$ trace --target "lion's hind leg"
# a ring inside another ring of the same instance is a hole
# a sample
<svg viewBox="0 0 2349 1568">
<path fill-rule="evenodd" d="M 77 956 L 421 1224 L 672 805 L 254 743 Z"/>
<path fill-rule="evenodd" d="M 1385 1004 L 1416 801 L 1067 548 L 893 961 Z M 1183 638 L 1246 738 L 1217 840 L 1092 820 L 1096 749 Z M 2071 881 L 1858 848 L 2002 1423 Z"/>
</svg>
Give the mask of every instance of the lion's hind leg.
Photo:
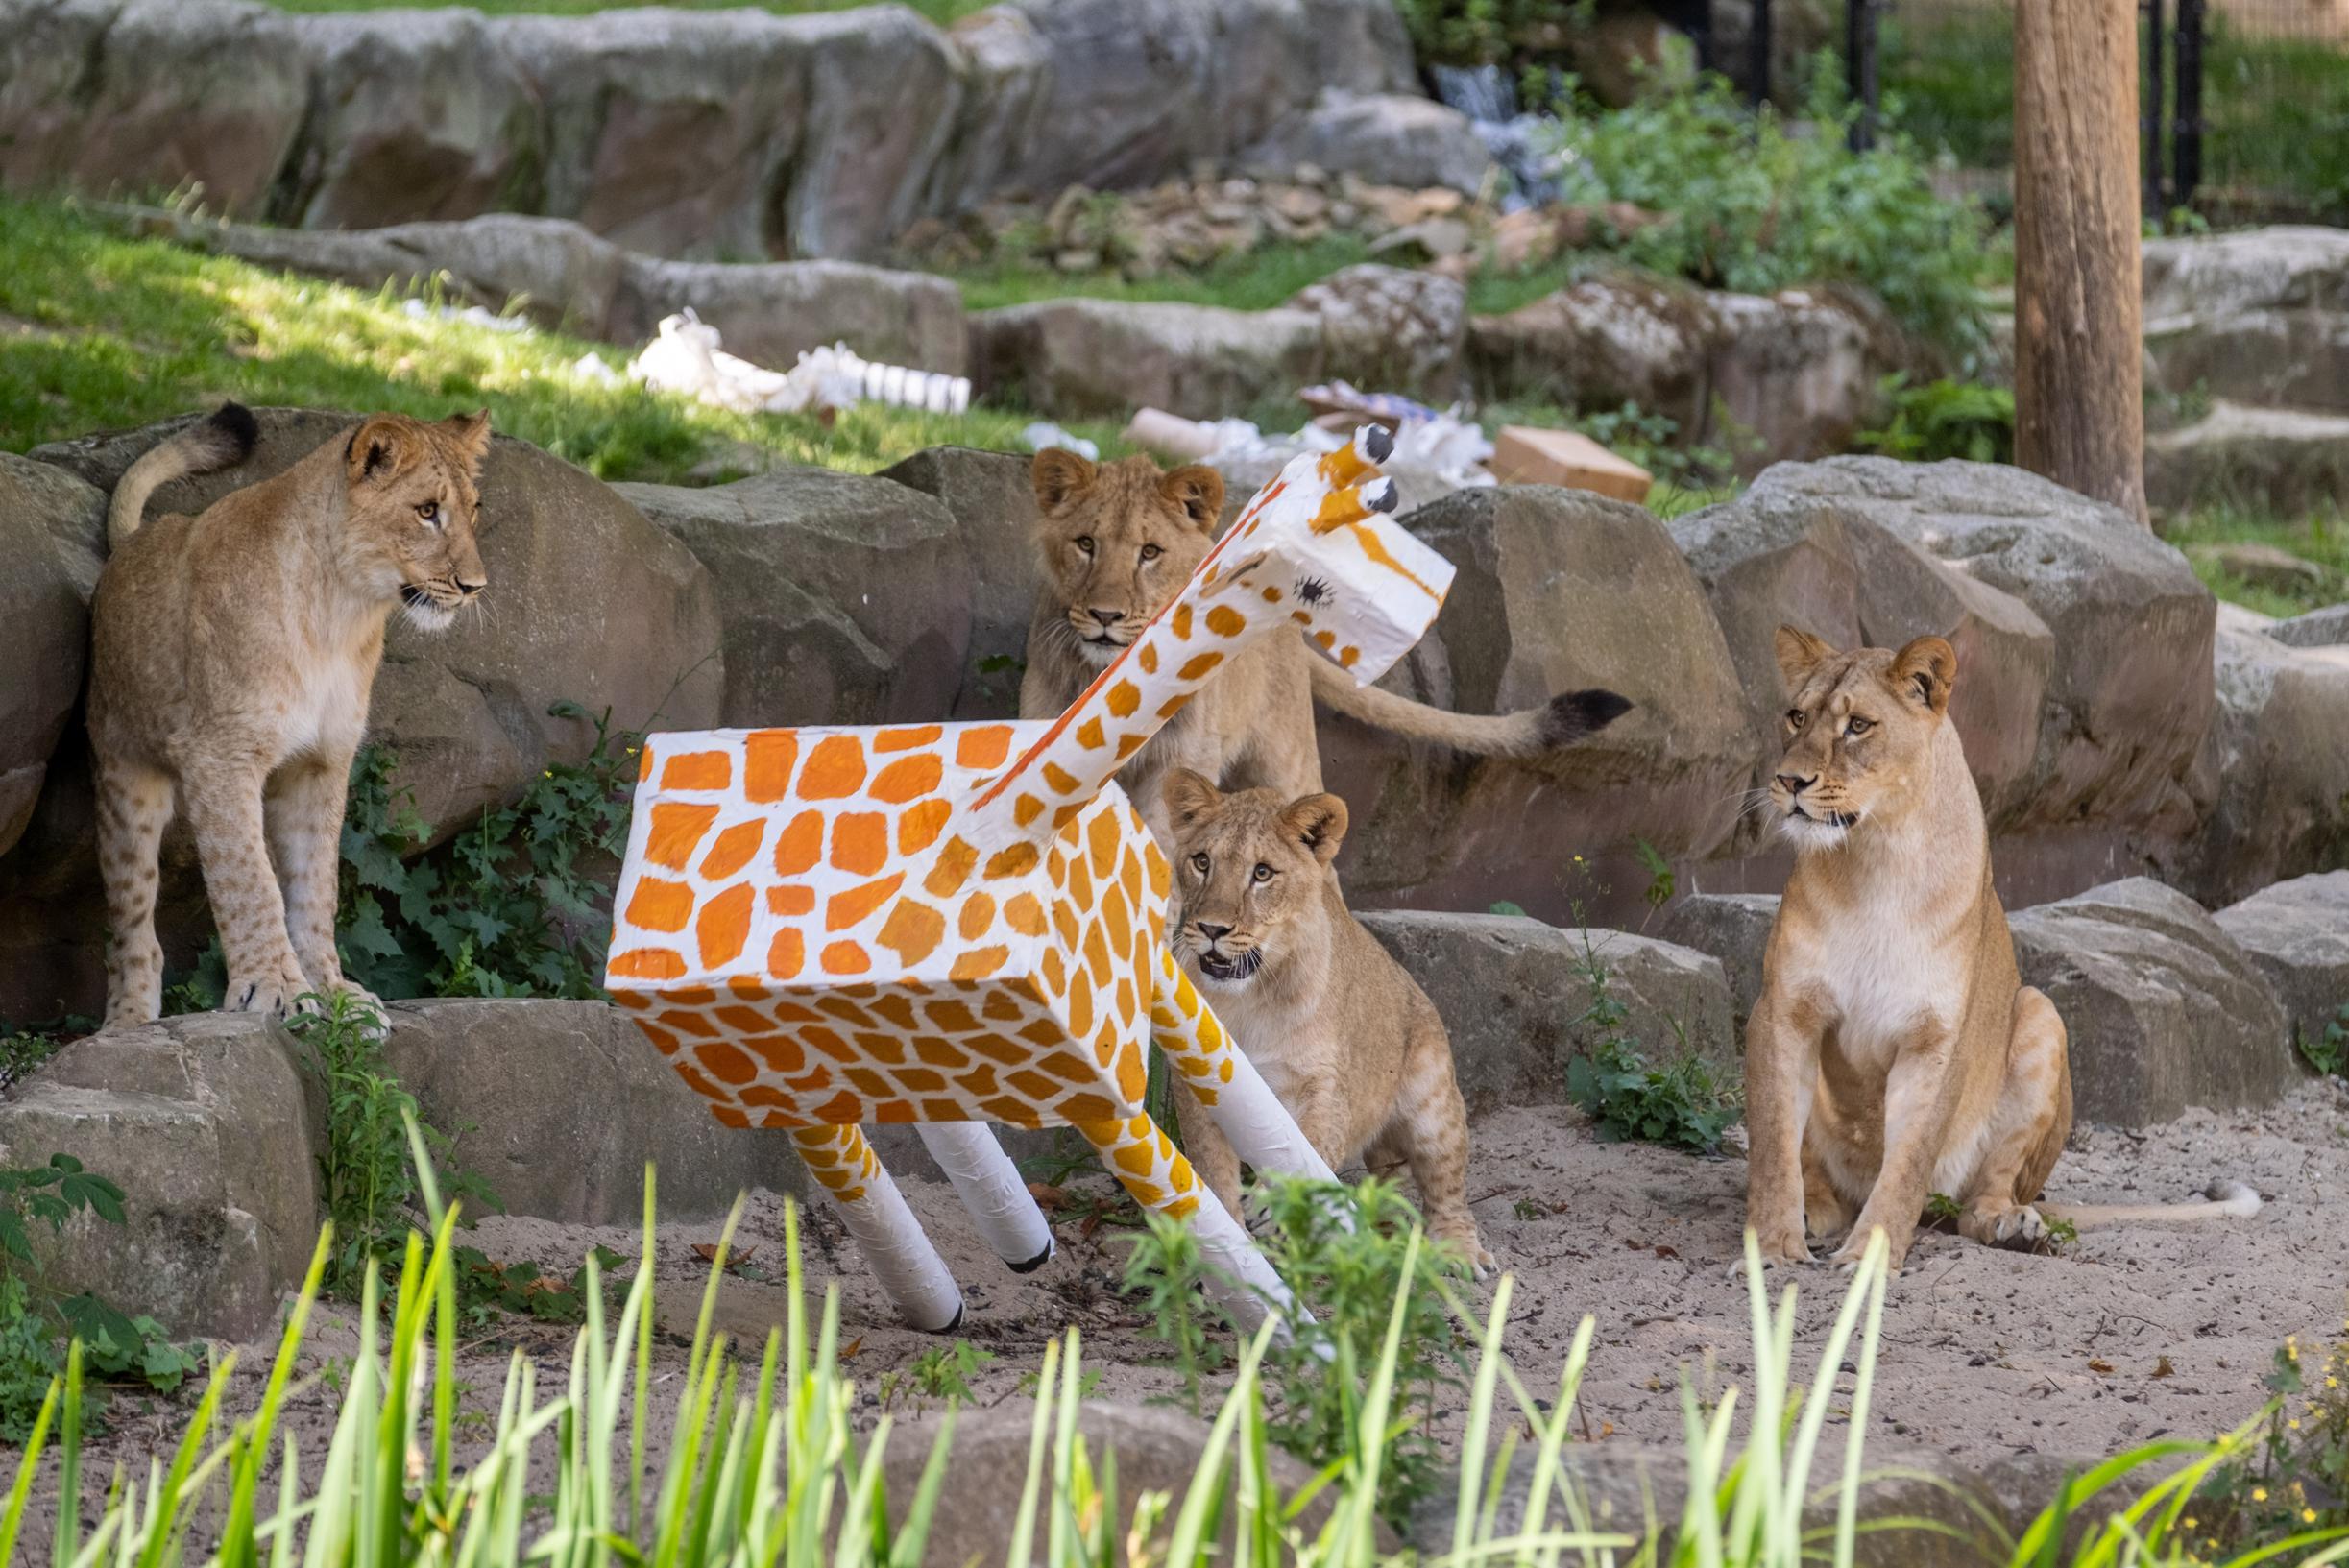
<svg viewBox="0 0 2349 1568">
<path fill-rule="evenodd" d="M 2050 1001 L 2035 988 L 2020 988 L 2014 1005 L 2006 1072 L 1975 1176 L 1964 1196 L 1959 1227 L 1964 1236 L 1986 1244 L 2034 1244 L 2046 1235 L 2045 1221 L 2034 1206 L 2069 1135 L 2071 1108 L 2066 1028 Z"/>
<path fill-rule="evenodd" d="M 104 1027 L 117 1029 L 154 1022 L 160 1014 L 164 957 L 154 929 L 160 840 L 173 813 L 175 791 L 169 776 L 160 770 L 112 757 L 101 750 L 98 755 L 98 830 L 100 865 L 113 941 L 108 955 L 108 996 Z"/>
</svg>

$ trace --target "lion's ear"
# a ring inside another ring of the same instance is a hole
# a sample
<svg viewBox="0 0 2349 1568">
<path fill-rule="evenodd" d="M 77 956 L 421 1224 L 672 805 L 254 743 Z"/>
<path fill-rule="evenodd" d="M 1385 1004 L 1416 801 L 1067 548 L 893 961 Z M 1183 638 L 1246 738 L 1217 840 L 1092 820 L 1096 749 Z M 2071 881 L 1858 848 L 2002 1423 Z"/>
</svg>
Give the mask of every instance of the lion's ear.
<svg viewBox="0 0 2349 1568">
<path fill-rule="evenodd" d="M 491 417 L 488 409 L 484 408 L 473 413 L 454 415 L 441 422 L 476 471 L 489 450 L 491 432 Z"/>
<path fill-rule="evenodd" d="M 1799 689 L 1825 661 L 1833 656 L 1835 649 L 1824 640 L 1793 625 L 1781 625 L 1775 634 L 1774 649 L 1786 689 L 1791 693 Z"/>
<path fill-rule="evenodd" d="M 396 416 L 378 415 L 364 422 L 353 433 L 347 448 L 347 480 L 353 485 L 389 479 L 412 468 L 423 456 L 416 425 Z"/>
<path fill-rule="evenodd" d="M 1177 768 L 1171 771 L 1161 786 L 1161 797 L 1176 830 L 1187 830 L 1213 815 L 1223 799 L 1223 795 L 1207 778 L 1192 770 Z"/>
<path fill-rule="evenodd" d="M 1897 653 L 1888 677 L 1903 697 L 1914 697 L 1937 716 L 1946 712 L 1957 670 L 1957 657 L 1951 644 L 1940 637 L 1928 636 L 1913 639 Z"/>
<path fill-rule="evenodd" d="M 1334 794 L 1321 793 L 1303 797 L 1286 808 L 1280 815 L 1280 827 L 1324 866 L 1331 863 L 1339 850 L 1348 827 L 1348 812 L 1344 801 Z"/>
<path fill-rule="evenodd" d="M 1162 495 L 1181 509 L 1192 523 L 1203 533 L 1213 536 L 1222 515 L 1225 491 L 1223 478 L 1216 470 L 1200 465 L 1189 465 L 1163 475 L 1159 487 Z"/>
<path fill-rule="evenodd" d="M 1047 447 L 1037 452 L 1031 464 L 1031 484 L 1039 508 L 1048 514 L 1055 511 L 1092 486 L 1098 471 L 1097 465 L 1076 452 L 1060 447 Z"/>
</svg>

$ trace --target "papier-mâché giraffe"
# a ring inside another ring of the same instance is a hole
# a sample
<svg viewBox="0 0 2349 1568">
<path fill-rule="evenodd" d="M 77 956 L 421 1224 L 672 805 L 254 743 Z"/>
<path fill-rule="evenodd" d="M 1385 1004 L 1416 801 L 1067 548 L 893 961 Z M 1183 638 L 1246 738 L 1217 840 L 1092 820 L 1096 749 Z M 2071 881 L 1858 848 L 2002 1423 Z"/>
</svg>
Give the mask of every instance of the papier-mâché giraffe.
<svg viewBox="0 0 2349 1568">
<path fill-rule="evenodd" d="M 1075 1126 L 1144 1206 L 1189 1218 L 1217 1265 L 1276 1301 L 1286 1294 L 1247 1237 L 1143 1110 L 1147 1045 L 1153 1037 L 1245 1160 L 1263 1170 L 1330 1174 L 1173 960 L 1164 941 L 1169 869 L 1114 774 L 1248 639 L 1301 631 L 1311 644 L 1367 684 L 1409 648 L 1434 618 L 1453 573 L 1448 562 L 1384 517 L 1395 491 L 1375 470 L 1389 438 L 1372 426 L 1338 452 L 1296 459 L 1253 499 L 1178 596 L 1062 715 L 1049 722 L 706 732 L 647 737 L 606 982 L 655 1047 L 730 1126 L 787 1128 L 907 1319 L 935 1329 L 959 1318 L 960 1295 L 860 1132 L 861 1122 L 914 1122 L 1005 1261 L 1029 1267 L 1050 1255 L 1050 1232 L 984 1122 Z"/>
</svg>

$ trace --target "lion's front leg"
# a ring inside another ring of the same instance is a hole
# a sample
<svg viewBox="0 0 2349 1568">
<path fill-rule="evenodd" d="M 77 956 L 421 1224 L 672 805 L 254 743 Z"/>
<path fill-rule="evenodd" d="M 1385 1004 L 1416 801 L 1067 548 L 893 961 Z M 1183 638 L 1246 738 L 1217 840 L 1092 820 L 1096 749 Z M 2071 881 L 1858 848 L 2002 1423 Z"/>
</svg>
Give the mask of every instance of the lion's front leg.
<svg viewBox="0 0 2349 1568">
<path fill-rule="evenodd" d="M 1899 1050 L 1885 1087 L 1884 1154 L 1876 1183 L 1848 1238 L 1830 1261 L 1843 1266 L 1857 1264 L 1873 1232 L 1881 1228 L 1887 1241 L 1887 1265 L 1896 1271 L 1901 1267 L 1930 1194 L 1933 1175 L 1954 1106 L 1957 1078 L 1953 1057 L 1956 1044 L 1953 1031 L 1937 1024 L 1921 1026 Z"/>
<path fill-rule="evenodd" d="M 2069 1134 L 2071 1103 L 2066 1028 L 2046 996 L 2026 986 L 2018 992 L 2013 1011 L 2006 1075 L 1979 1170 L 1965 1194 L 1960 1234 L 1984 1244 L 2036 1246 L 2046 1234 L 2045 1221 L 2033 1206 Z"/>
<path fill-rule="evenodd" d="M 1749 1140 L 1748 1226 L 1755 1231 L 1764 1265 L 1812 1262 L 1804 1238 L 1805 1187 L 1802 1152 L 1804 1125 L 1809 1114 L 1823 1031 L 1814 1016 L 1773 992 L 1765 992 L 1749 1022 L 1747 1047 L 1747 1118 Z"/>
</svg>

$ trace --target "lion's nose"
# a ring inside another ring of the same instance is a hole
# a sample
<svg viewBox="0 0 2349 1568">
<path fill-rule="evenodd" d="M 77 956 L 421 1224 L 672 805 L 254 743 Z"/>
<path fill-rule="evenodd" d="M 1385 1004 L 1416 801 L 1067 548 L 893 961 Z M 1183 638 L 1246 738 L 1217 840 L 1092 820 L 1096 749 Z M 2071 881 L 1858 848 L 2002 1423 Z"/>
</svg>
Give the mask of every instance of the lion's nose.
<svg viewBox="0 0 2349 1568">
<path fill-rule="evenodd" d="M 1089 612 L 1093 618 L 1104 628 L 1113 626 L 1125 618 L 1124 612 L 1116 610 L 1107 610 L 1096 608 Z"/>
<path fill-rule="evenodd" d="M 1204 922 L 1197 922 L 1195 928 L 1203 939 L 1211 943 L 1221 939 L 1231 931 L 1232 927 L 1228 925 L 1217 925 Z"/>
<path fill-rule="evenodd" d="M 467 597 L 477 595 L 487 588 L 486 578 L 468 578 L 460 576 L 457 580 L 459 588 Z"/>
<path fill-rule="evenodd" d="M 1816 776 L 1806 778 L 1786 774 L 1778 774 L 1775 782 L 1791 795 L 1798 795 L 1814 783 Z"/>
</svg>

